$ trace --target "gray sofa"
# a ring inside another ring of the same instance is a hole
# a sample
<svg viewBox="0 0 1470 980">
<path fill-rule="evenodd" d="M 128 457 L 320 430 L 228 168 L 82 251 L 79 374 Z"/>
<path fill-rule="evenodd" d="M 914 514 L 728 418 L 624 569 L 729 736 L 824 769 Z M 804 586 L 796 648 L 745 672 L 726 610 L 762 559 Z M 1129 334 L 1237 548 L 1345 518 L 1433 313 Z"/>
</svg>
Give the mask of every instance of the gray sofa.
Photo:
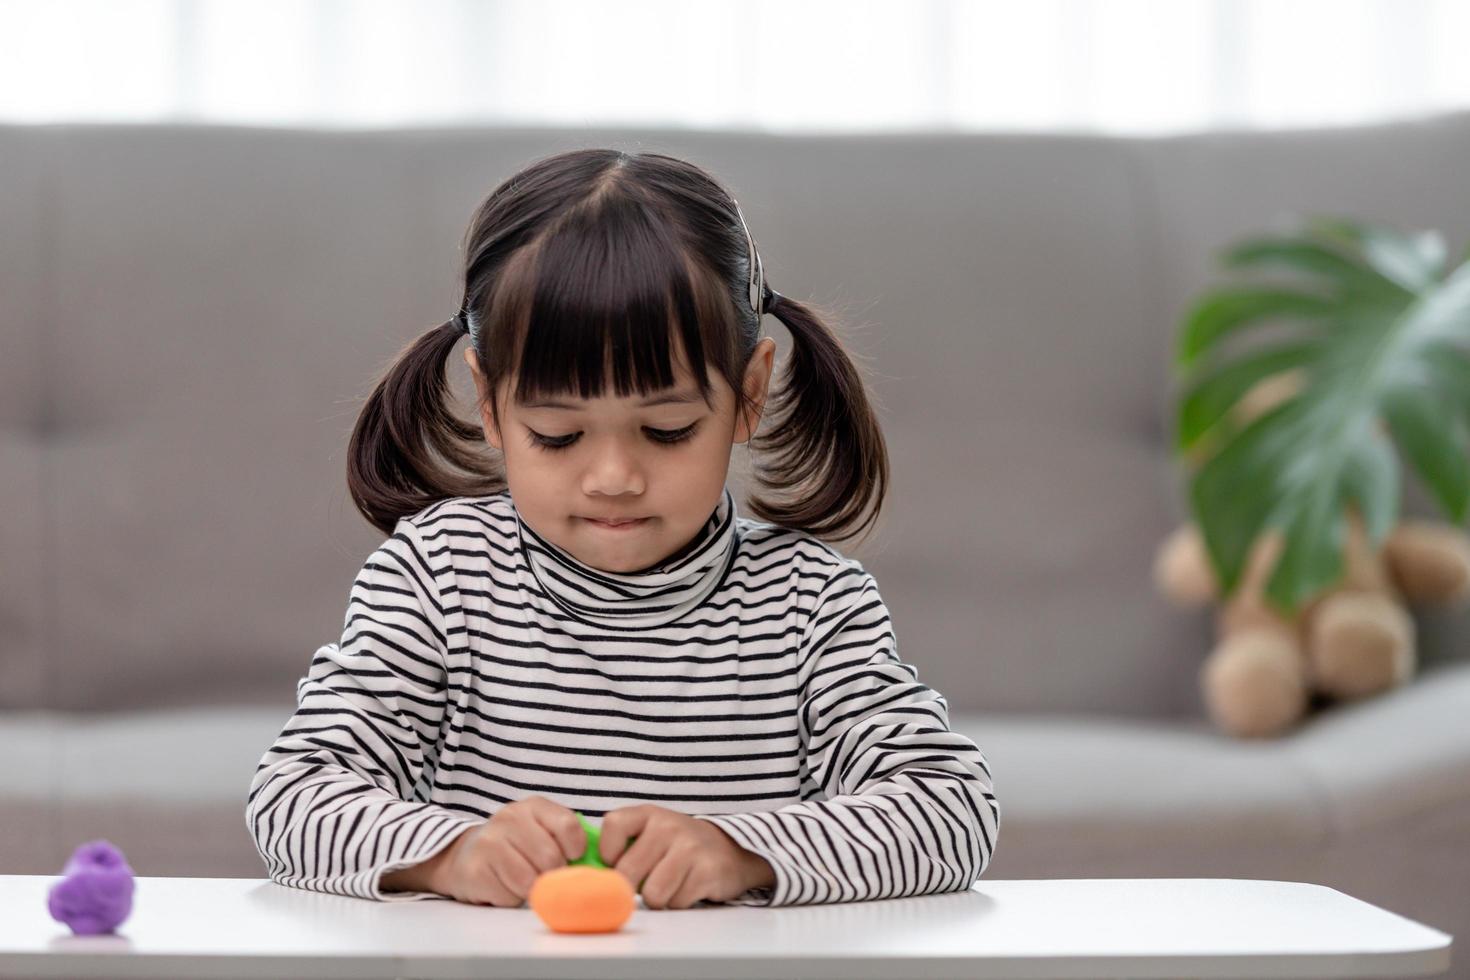
<svg viewBox="0 0 1470 980">
<path fill-rule="evenodd" d="M 1421 614 L 1422 676 L 1384 698 L 1324 714 L 1281 740 L 1248 744 L 1217 735 L 1203 718 L 1196 677 L 1210 638 L 1208 615 L 1177 612 L 1150 589 L 1152 551 L 1183 514 L 1179 480 L 1167 450 L 1170 340 L 1185 303 L 1215 275 L 1214 250 L 1295 210 L 1345 213 L 1445 231 L 1458 254 L 1470 229 L 1470 113 L 1374 127 L 1153 138 L 1014 134 L 797 137 L 706 133 L 451 129 L 344 133 L 205 126 L 0 126 L 0 747 L 0 873 L 57 873 L 74 845 L 99 836 L 119 844 L 141 875 L 265 876 L 242 817 L 249 775 L 293 708 L 294 686 L 318 644 L 338 637 L 353 575 L 381 538 L 351 507 L 344 481 L 346 438 L 368 387 L 400 347 L 456 310 L 458 245 L 472 209 L 495 184 L 537 156 L 588 144 L 674 153 L 710 167 L 740 198 L 774 289 L 833 309 L 869 371 L 894 461 L 893 494 L 877 535 L 846 548 L 877 576 L 893 615 L 901 653 L 950 703 L 953 726 L 973 736 L 991 761 L 1005 821 L 987 877 L 1251 877 L 1320 882 L 1462 936 L 1470 925 L 1470 637 L 1464 613 Z M 742 446 L 731 478 L 738 499 L 749 469 Z M 457 356 L 449 367 L 465 397 L 470 383 Z M 1411 486 L 1408 509 L 1430 512 Z"/>
</svg>

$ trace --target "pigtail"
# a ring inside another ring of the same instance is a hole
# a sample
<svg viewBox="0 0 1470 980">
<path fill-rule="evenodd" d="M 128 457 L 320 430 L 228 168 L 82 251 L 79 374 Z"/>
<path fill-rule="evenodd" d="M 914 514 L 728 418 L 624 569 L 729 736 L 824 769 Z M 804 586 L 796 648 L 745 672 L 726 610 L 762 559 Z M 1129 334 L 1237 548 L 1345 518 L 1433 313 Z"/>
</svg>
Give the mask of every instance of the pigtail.
<svg viewBox="0 0 1470 980">
<path fill-rule="evenodd" d="M 788 500 L 778 501 L 751 494 L 747 506 L 756 517 L 774 524 L 802 529 L 820 538 L 839 541 L 859 535 L 877 520 L 888 488 L 889 464 L 885 440 L 864 382 L 846 348 L 823 319 L 809 306 L 767 291 L 776 301 L 766 309 L 789 329 L 793 343 L 784 371 L 770 397 L 771 423 L 750 439 L 753 473 L 762 487 L 786 492 Z"/>
<path fill-rule="evenodd" d="M 498 492 L 505 487 L 503 473 L 492 468 L 486 457 L 482 430 L 455 415 L 446 381 L 446 359 L 463 335 L 458 318 L 451 318 L 403 348 L 368 397 L 353 429 L 348 448 L 347 482 L 353 502 L 369 523 L 385 533 L 391 533 L 400 517 L 408 516 L 451 496 L 476 496 Z"/>
</svg>

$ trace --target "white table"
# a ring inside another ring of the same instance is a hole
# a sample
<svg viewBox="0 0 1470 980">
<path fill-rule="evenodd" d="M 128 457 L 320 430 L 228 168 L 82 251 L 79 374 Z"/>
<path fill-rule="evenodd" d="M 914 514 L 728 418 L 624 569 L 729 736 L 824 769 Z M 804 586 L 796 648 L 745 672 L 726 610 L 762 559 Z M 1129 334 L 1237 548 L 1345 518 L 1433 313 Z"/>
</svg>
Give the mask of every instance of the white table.
<svg viewBox="0 0 1470 980">
<path fill-rule="evenodd" d="M 438 900 L 387 904 L 284 887 L 263 879 L 138 877 L 132 915 L 113 936 L 78 937 L 46 912 L 45 897 L 53 876 L 0 876 L 0 977 L 395 977 L 755 978 L 863 978 L 1378 977 L 1435 975 L 1449 969 L 1451 936 L 1329 888 L 1305 883 L 1236 879 L 981 880 L 968 892 L 899 899 L 775 908 L 702 905 L 688 910 L 650 910 L 641 904 L 618 933 L 570 935 L 549 932 L 529 908 L 508 909 Z"/>
</svg>

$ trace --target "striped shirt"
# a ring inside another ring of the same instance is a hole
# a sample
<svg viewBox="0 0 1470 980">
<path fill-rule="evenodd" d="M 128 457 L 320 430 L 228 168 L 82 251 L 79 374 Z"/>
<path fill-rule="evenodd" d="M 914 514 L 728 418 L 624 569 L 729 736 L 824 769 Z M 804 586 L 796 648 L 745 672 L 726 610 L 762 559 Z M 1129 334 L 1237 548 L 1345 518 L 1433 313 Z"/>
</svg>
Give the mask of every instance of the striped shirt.
<svg viewBox="0 0 1470 980">
<path fill-rule="evenodd" d="M 398 521 L 393 532 L 364 564 L 350 590 L 341 641 L 320 646 L 296 686 L 297 708 L 262 759 L 249 786 L 245 820 L 272 880 L 284 885 L 384 901 L 429 900 L 433 892 L 383 892 L 382 875 L 426 861 L 507 803 L 538 794 L 596 820 L 611 810 L 648 803 L 709 820 L 774 869 L 774 886 L 751 889 L 724 904 L 774 906 L 887 898 L 969 889 L 991 860 L 1001 819 L 988 764 L 973 740 L 949 729 L 947 701 L 898 656 L 891 619 L 870 572 L 810 534 L 740 517 L 729 488 L 695 540 L 655 568 L 623 574 L 594 569 L 539 535 L 521 517 L 507 493 L 446 499 Z"/>
</svg>

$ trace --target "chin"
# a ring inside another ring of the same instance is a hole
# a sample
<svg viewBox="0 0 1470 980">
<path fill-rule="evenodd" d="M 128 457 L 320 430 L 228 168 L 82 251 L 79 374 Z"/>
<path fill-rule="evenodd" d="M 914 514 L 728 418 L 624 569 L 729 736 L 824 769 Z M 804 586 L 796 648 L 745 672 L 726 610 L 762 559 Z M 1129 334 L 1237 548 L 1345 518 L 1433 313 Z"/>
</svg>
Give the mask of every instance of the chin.
<svg viewBox="0 0 1470 980">
<path fill-rule="evenodd" d="M 634 573 L 648 566 L 649 563 L 641 561 L 620 561 L 596 563 L 595 566 L 605 571 L 625 574 Z"/>
<path fill-rule="evenodd" d="M 631 550 L 607 548 L 591 559 L 584 559 L 585 563 L 606 571 L 621 573 L 635 573 L 649 568 L 658 563 L 658 559 L 645 552 L 635 553 Z"/>
</svg>

